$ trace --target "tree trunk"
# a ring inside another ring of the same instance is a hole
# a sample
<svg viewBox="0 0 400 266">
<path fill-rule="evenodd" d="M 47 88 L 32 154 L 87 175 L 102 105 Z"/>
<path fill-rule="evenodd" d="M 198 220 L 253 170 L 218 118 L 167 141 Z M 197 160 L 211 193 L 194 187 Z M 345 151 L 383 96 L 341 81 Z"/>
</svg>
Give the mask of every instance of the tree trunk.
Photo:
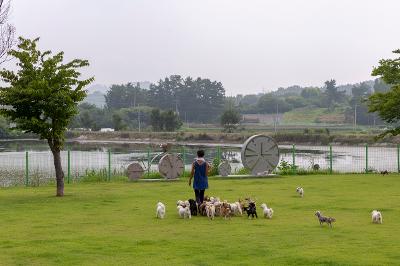
<svg viewBox="0 0 400 266">
<path fill-rule="evenodd" d="M 61 149 L 56 148 L 52 149 L 55 169 L 56 173 L 57 195 L 55 196 L 60 197 L 64 196 L 64 173 L 62 169 L 61 158 L 60 150 Z"/>
</svg>

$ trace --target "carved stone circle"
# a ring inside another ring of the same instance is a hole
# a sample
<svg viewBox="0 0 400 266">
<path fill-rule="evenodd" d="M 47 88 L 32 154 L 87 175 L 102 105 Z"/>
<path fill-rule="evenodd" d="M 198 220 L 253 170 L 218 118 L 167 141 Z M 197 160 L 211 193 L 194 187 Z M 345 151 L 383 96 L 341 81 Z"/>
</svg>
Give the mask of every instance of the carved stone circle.
<svg viewBox="0 0 400 266">
<path fill-rule="evenodd" d="M 143 176 L 144 170 L 141 164 L 137 162 L 134 162 L 129 165 L 127 169 L 128 173 L 128 177 L 130 181 L 139 179 Z"/>
</svg>

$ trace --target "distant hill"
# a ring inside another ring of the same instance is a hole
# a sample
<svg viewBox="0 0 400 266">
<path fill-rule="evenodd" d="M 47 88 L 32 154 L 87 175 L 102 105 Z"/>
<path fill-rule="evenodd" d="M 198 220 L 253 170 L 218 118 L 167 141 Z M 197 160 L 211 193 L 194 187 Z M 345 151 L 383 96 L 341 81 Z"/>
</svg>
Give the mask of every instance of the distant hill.
<svg viewBox="0 0 400 266">
<path fill-rule="evenodd" d="M 86 98 L 85 98 L 83 102 L 90 103 L 88 104 L 93 104 L 97 107 L 99 108 L 103 108 L 105 104 L 105 100 L 104 95 L 106 95 L 98 91 L 95 91 L 95 92 L 88 94 Z"/>
<path fill-rule="evenodd" d="M 109 86 L 107 86 L 103 84 L 96 84 L 92 85 L 85 89 L 88 91 L 88 94 L 91 94 L 97 91 L 98 92 L 103 93 L 101 94 L 106 94 L 109 89 Z"/>
<path fill-rule="evenodd" d="M 369 86 L 367 87 L 370 87 L 370 90 L 373 91 L 374 81 L 375 80 L 367 80 L 369 81 L 365 81 L 358 83 L 353 84 L 339 85 L 337 87 L 339 92 L 340 91 L 345 91 L 346 95 L 352 95 L 352 89 L 355 85 L 359 85 L 363 83 Z"/>
<path fill-rule="evenodd" d="M 300 95 L 302 90 L 308 87 L 302 87 L 297 85 L 293 85 L 286 88 L 281 87 L 276 90 L 271 92 L 272 95 L 279 96 Z M 339 91 L 345 91 L 346 95 L 352 95 L 352 87 L 356 85 L 361 85 L 359 84 L 364 83 L 368 85 L 371 89 L 371 91 L 373 91 L 372 89 L 374 85 L 374 80 L 369 80 L 358 83 L 351 84 L 337 85 L 338 92 Z M 320 87 L 321 91 L 325 91 L 324 87 Z"/>
<path fill-rule="evenodd" d="M 302 90 L 304 89 L 304 88 L 297 85 L 295 85 L 285 88 L 281 87 L 277 89 L 279 90 L 273 91 L 271 93 L 276 96 L 295 95 L 300 95 Z"/>
<path fill-rule="evenodd" d="M 111 87 L 103 84 L 95 84 L 90 86 L 85 90 L 89 91 L 87 96 L 84 100 L 83 102 L 96 105 L 96 107 L 101 108 L 105 107 L 105 100 L 104 96 L 108 93 L 107 92 L 110 88 Z M 151 84 L 151 82 L 147 81 L 144 81 L 140 82 L 130 82 L 133 84 L 139 83 L 139 86 L 143 89 L 149 89 Z"/>
</svg>

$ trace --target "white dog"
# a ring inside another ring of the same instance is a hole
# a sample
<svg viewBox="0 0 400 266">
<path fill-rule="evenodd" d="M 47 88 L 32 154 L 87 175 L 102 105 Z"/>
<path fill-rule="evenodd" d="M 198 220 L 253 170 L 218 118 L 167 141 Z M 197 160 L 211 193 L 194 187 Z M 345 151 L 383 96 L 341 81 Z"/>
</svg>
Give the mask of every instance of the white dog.
<svg viewBox="0 0 400 266">
<path fill-rule="evenodd" d="M 261 205 L 262 210 L 263 208 L 264 217 L 270 219 L 272 218 L 274 212 L 272 208 L 268 208 L 266 204 L 264 203 L 262 204 Z"/>
<path fill-rule="evenodd" d="M 299 194 L 302 198 L 304 195 L 304 189 L 301 187 L 297 187 L 296 192 L 299 193 Z"/>
<path fill-rule="evenodd" d="M 236 203 L 232 203 L 228 204 L 230 205 L 230 208 L 233 214 L 236 215 L 240 214 L 242 217 L 243 213 L 242 211 L 241 204 L 238 202 L 234 202 Z"/>
<path fill-rule="evenodd" d="M 165 214 L 165 206 L 162 202 L 158 202 L 156 206 L 156 217 L 162 219 L 164 218 Z"/>
<path fill-rule="evenodd" d="M 374 223 L 378 223 L 382 224 L 383 220 L 383 218 L 381 212 L 377 211 L 378 210 L 373 210 L 371 214 L 372 218 L 372 222 Z"/>
<path fill-rule="evenodd" d="M 215 206 L 213 204 L 209 204 L 209 202 L 206 206 L 206 213 L 208 218 L 212 220 L 213 218 L 214 220 L 215 214 Z"/>
<path fill-rule="evenodd" d="M 180 206 L 177 206 L 179 216 L 184 219 L 187 218 L 191 219 L 191 213 L 189 207 L 189 206 L 184 207 Z"/>
<path fill-rule="evenodd" d="M 182 206 L 183 207 L 190 206 L 189 201 L 185 201 L 179 200 L 177 202 L 177 206 Z"/>
</svg>

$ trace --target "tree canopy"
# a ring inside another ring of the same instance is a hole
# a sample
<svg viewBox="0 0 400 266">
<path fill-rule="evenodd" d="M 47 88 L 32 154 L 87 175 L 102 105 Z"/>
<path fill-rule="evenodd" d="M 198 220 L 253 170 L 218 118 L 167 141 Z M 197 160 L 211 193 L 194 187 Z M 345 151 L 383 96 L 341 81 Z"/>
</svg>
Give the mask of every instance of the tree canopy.
<svg viewBox="0 0 400 266">
<path fill-rule="evenodd" d="M 84 87 L 94 80 L 92 78 L 80 80 L 79 78 L 81 74 L 76 69 L 90 65 L 87 60 L 76 59 L 64 64 L 64 53 L 60 52 L 54 55 L 49 51 L 41 51 L 37 49 L 38 38 L 31 40 L 19 37 L 18 49 L 10 51 L 10 55 L 14 57 L 17 61 L 17 71 L 5 70 L 0 70 L 0 76 L 5 83 L 10 86 L 0 88 L 0 104 L 3 106 L 0 112 L 11 121 L 16 123 L 16 127 L 26 132 L 31 132 L 36 134 L 42 139 L 46 139 L 53 154 L 56 172 L 57 188 L 57 196 L 63 196 L 64 192 L 64 175 L 61 165 L 60 151 L 64 143 L 64 135 L 67 128 L 73 118 L 78 112 L 77 107 L 78 103 L 83 100 L 86 95 Z"/>
<path fill-rule="evenodd" d="M 379 66 L 374 68 L 372 72 L 372 76 L 379 76 L 386 84 L 390 84 L 391 88 L 388 92 L 377 92 L 371 95 L 368 100 L 368 106 L 370 112 L 377 112 L 382 119 L 383 120 L 388 123 L 393 124 L 394 128 L 387 130 L 382 134 L 378 137 L 382 137 L 388 134 L 396 135 L 400 134 L 400 124 L 399 126 L 400 118 L 400 57 L 393 59 L 383 59 L 379 61 Z M 397 56 L 400 55 L 400 49 L 392 52 Z"/>
</svg>

